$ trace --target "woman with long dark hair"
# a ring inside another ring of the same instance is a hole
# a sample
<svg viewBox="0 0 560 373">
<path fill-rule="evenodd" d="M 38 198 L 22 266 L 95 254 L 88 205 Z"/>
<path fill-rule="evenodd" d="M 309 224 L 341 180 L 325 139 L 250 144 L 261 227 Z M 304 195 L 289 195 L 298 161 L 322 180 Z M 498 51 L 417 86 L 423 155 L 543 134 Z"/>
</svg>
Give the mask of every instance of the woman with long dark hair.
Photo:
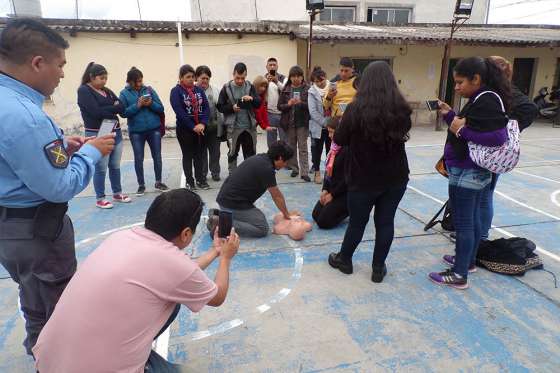
<svg viewBox="0 0 560 373">
<path fill-rule="evenodd" d="M 348 197 L 349 222 L 340 251 L 329 255 L 328 261 L 330 265 L 349 275 L 353 272 L 352 257 L 363 236 L 371 212 L 374 207 L 375 243 L 372 266 L 372 282 L 382 282 L 387 271 L 385 263 L 394 237 L 394 219 L 397 208 L 405 192 L 408 181 L 409 169 L 405 146 L 411 127 L 411 109 L 399 90 L 391 69 L 387 63 L 380 61 L 369 64 L 361 77 L 357 93 L 352 103 L 348 105 L 333 139 L 334 143 L 347 149 L 345 169 Z"/>
<path fill-rule="evenodd" d="M 429 274 L 429 279 L 438 284 L 461 289 L 468 289 L 468 274 L 476 271 L 475 260 L 482 233 L 481 206 L 482 197 L 491 186 L 492 172 L 477 166 L 470 158 L 468 144 L 470 142 L 486 146 L 499 146 L 505 143 L 508 138 L 506 126 L 508 122 L 507 112 L 511 103 L 511 86 L 506 76 L 497 64 L 491 58 L 471 57 L 460 60 L 454 69 L 455 90 L 464 98 L 469 98 L 468 102 L 458 115 L 446 103 L 440 103 L 440 110 L 449 125 L 448 134 L 444 152 L 444 158 L 449 176 L 449 195 L 456 235 L 455 255 L 444 255 L 443 260 L 451 269 L 439 273 L 435 272 Z"/>
<path fill-rule="evenodd" d="M 127 195 L 122 193 L 120 166 L 123 148 L 121 128 L 116 114 L 123 114 L 125 108 L 113 91 L 106 87 L 108 75 L 106 68 L 102 65 L 91 62 L 87 66 L 82 78 L 81 84 L 78 90 L 78 103 L 84 123 L 86 137 L 97 136 L 103 120 L 111 120 L 116 122 L 115 129 L 115 147 L 111 153 L 96 164 L 93 182 L 96 195 L 96 207 L 103 209 L 110 209 L 114 206 L 105 197 L 105 177 L 108 169 L 114 202 L 128 203 L 132 201 Z"/>
<path fill-rule="evenodd" d="M 155 178 L 155 189 L 164 192 L 169 189 L 162 181 L 162 169 L 160 119 L 164 112 L 164 108 L 157 93 L 152 87 L 143 85 L 143 73 L 134 66 L 127 73 L 125 88 L 121 92 L 119 98 L 125 107 L 123 117 L 127 118 L 129 137 L 133 148 L 135 169 L 138 185 L 136 196 L 142 196 L 146 191 L 143 165 L 145 144 L 148 143 L 153 161 Z"/>
<path fill-rule="evenodd" d="M 278 109 L 282 112 L 280 125 L 287 135 L 288 143 L 296 155 L 288 161 L 288 165 L 292 170 L 291 177 L 296 177 L 299 173 L 304 181 L 310 182 L 307 140 L 309 136 L 309 122 L 308 95 L 309 87 L 305 81 L 303 69 L 299 66 L 293 66 L 289 72 L 288 81 L 280 95 L 278 105 Z"/>
<path fill-rule="evenodd" d="M 206 129 L 209 121 L 210 109 L 207 97 L 203 88 L 199 87 L 195 85 L 195 70 L 190 64 L 182 65 L 179 71 L 179 83 L 171 90 L 170 97 L 171 105 L 176 115 L 176 124 L 177 138 L 180 145 L 183 157 L 182 161 L 184 174 L 186 179 L 186 187 L 191 190 L 195 190 L 197 188 L 206 190 L 210 188 L 207 182 L 204 167 L 203 157 L 205 156 L 206 148 Z M 193 164 L 194 166 L 194 178 L 193 175 Z"/>
</svg>

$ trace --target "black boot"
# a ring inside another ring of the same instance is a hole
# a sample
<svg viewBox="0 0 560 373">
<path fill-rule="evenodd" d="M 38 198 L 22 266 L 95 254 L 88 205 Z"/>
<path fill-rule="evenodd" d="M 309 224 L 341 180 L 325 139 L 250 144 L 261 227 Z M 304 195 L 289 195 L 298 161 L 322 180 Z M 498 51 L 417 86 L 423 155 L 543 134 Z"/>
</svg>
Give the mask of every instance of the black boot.
<svg viewBox="0 0 560 373">
<path fill-rule="evenodd" d="M 336 268 L 343 273 L 348 274 L 352 274 L 353 272 L 353 266 L 351 260 L 350 262 L 344 261 L 341 257 L 340 253 L 330 253 L 328 260 L 329 265 L 334 268 Z"/>
<path fill-rule="evenodd" d="M 387 273 L 387 269 L 386 265 L 381 266 L 383 267 L 372 266 L 372 273 L 371 280 L 376 283 L 380 283 L 384 280 L 383 279 Z"/>
</svg>

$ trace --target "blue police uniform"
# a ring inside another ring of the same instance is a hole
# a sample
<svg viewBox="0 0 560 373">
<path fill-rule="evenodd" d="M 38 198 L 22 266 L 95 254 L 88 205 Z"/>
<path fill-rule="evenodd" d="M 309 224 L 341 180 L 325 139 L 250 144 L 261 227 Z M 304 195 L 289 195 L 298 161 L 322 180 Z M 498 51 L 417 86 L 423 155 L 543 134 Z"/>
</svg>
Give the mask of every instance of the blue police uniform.
<svg viewBox="0 0 560 373">
<path fill-rule="evenodd" d="M 66 213 L 68 201 L 85 189 L 92 177 L 95 165 L 103 156 L 94 146 L 86 144 L 77 152 L 71 156 L 67 153 L 63 133 L 42 110 L 44 96 L 29 86 L 7 75 L 0 73 L 0 261 L 20 288 L 20 300 L 26 323 L 27 337 L 24 344 L 29 355 L 42 328 L 50 316 L 60 296 L 76 269 L 73 226 Z"/>
</svg>

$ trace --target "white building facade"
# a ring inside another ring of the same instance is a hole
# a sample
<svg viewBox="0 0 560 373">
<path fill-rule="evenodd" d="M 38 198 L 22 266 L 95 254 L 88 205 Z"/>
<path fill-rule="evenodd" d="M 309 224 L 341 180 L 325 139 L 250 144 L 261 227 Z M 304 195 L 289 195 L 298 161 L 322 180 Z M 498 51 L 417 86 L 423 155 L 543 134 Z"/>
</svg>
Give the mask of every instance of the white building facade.
<svg viewBox="0 0 560 373">
<path fill-rule="evenodd" d="M 340 23 L 351 22 L 370 22 L 376 24 L 436 23 L 450 23 L 457 2 L 453 0 L 325 0 L 325 8 L 319 17 L 319 21 Z M 238 0 L 234 1 L 214 0 L 191 0 L 191 17 L 193 22 L 250 22 L 266 20 L 279 21 L 303 21 L 307 19 L 307 14 L 305 8 L 305 0 Z M 487 23 L 490 0 L 474 0 L 474 5 L 470 23 L 475 24 L 482 24 Z"/>
</svg>

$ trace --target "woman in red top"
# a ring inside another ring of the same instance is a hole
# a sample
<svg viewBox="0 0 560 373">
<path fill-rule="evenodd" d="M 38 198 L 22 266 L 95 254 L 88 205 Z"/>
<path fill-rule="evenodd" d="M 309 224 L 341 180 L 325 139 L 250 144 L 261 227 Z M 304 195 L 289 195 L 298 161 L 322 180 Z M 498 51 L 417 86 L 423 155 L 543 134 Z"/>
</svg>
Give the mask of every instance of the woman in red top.
<svg viewBox="0 0 560 373">
<path fill-rule="evenodd" d="M 253 84 L 258 94 L 261 99 L 261 104 L 258 108 L 254 109 L 254 111 L 257 123 L 263 130 L 270 131 L 275 129 L 270 126 L 267 108 L 267 101 L 268 81 L 265 77 L 261 76 L 257 76 L 254 81 Z"/>
</svg>

